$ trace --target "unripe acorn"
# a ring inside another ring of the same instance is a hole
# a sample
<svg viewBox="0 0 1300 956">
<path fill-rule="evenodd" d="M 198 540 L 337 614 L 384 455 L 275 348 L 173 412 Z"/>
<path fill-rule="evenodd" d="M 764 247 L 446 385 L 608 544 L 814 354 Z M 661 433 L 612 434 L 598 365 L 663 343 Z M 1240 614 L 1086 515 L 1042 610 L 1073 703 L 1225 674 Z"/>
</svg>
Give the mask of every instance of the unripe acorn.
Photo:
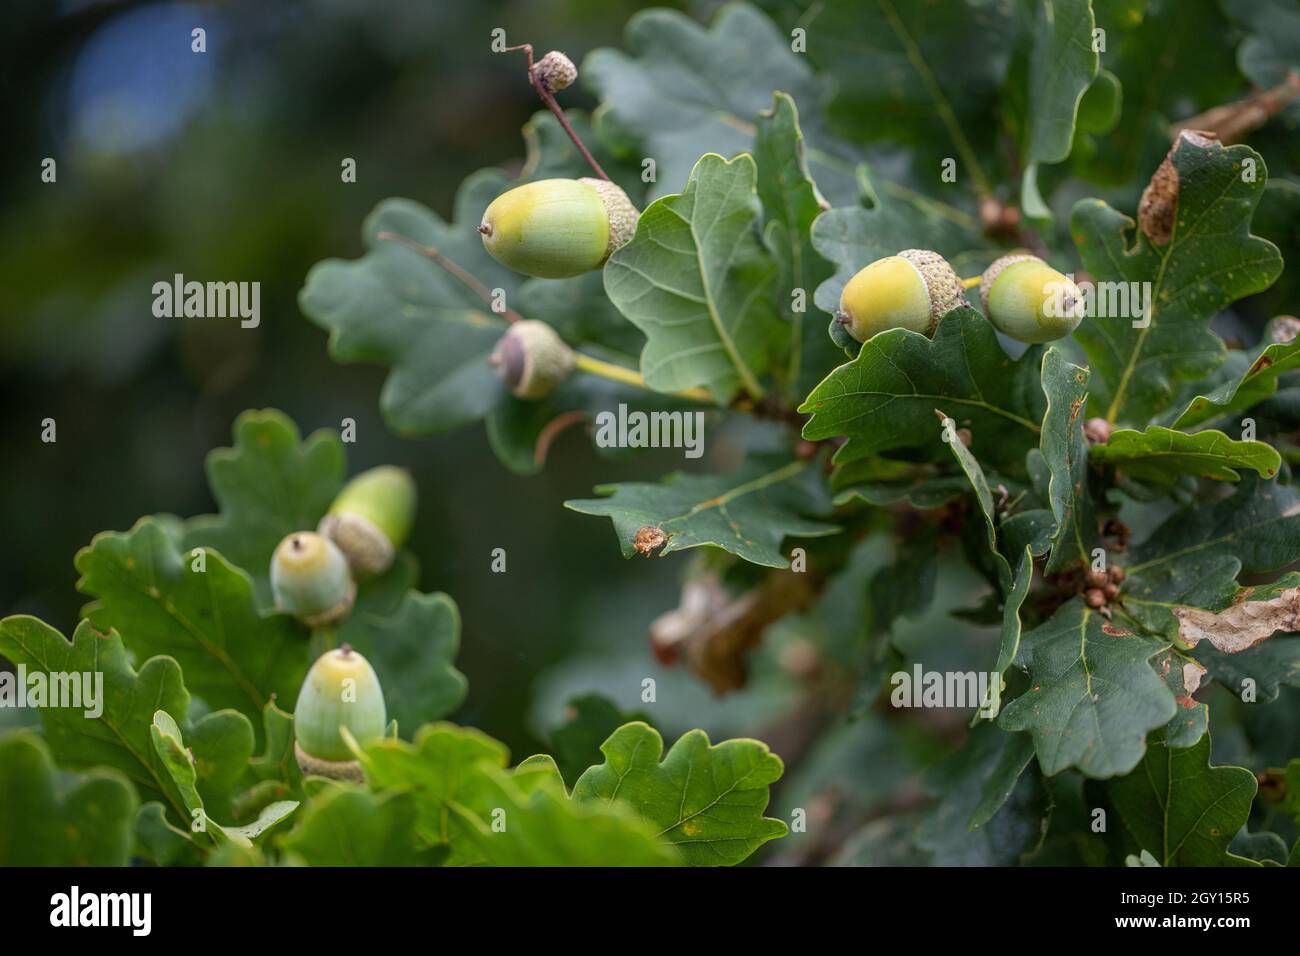
<svg viewBox="0 0 1300 956">
<path fill-rule="evenodd" d="M 345 616 L 352 607 L 356 589 L 346 558 L 336 545 L 328 539 L 314 532 L 303 531 L 292 533 L 284 538 L 272 556 L 270 579 L 276 607 L 313 627 L 329 624 Z"/>
<path fill-rule="evenodd" d="M 557 92 L 570 87 L 577 77 L 577 69 L 572 60 L 560 51 L 550 51 L 534 64 L 533 71 L 538 80 L 551 92 Z"/>
<path fill-rule="evenodd" d="M 487 208 L 478 229 L 488 252 L 505 266 L 520 273 L 541 278 L 566 278 L 600 268 L 611 253 L 632 237 L 639 214 L 623 190 L 611 182 L 596 178 L 541 180 L 519 186 L 497 197 Z"/>
<path fill-rule="evenodd" d="M 318 533 L 332 541 L 345 556 L 354 574 L 364 576 L 381 574 L 392 564 L 396 551 L 405 542 L 413 522 L 416 500 L 416 488 L 408 471 L 394 466 L 379 466 L 357 475 L 340 492 L 318 525 Z"/>
<path fill-rule="evenodd" d="M 964 303 L 964 290 L 960 278 L 944 258 L 934 251 L 911 249 L 874 261 L 855 274 L 844 287 L 835 320 L 852 340 L 860 343 L 883 331 L 894 328 L 903 328 L 926 335 L 932 334 L 941 316 Z M 833 331 L 833 338 L 844 344 Z"/>
<path fill-rule="evenodd" d="M 488 361 L 517 398 L 532 400 L 540 399 L 555 389 L 573 370 L 575 361 L 574 354 L 549 324 L 537 320 L 519 320 L 514 323 L 498 342 Z"/>
<path fill-rule="evenodd" d="M 309 670 L 299 694 L 294 712 L 295 754 L 303 773 L 361 782 L 363 776 L 359 764 L 354 760 L 339 728 L 345 728 L 357 742 L 364 743 L 383 736 L 387 720 L 386 707 L 381 686 L 373 669 L 365 657 L 345 644 L 339 648 L 323 654 Z"/>
<path fill-rule="evenodd" d="M 1026 253 L 1013 253 L 997 259 L 983 273 L 980 294 L 985 313 L 995 328 L 1018 341 L 1033 344 L 1056 340 L 1070 334 L 1081 322 L 1083 315 L 1083 298 L 1079 288 L 1065 275 L 1053 269 L 1040 258 Z"/>
</svg>

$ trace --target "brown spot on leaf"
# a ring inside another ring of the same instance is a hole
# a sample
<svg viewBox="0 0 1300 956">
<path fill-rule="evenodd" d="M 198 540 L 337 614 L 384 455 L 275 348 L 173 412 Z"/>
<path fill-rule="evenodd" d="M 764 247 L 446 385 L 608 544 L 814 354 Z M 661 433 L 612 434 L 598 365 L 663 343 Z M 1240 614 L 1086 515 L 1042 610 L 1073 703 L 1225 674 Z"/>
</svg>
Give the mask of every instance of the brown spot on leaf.
<svg viewBox="0 0 1300 956">
<path fill-rule="evenodd" d="M 656 526 L 644 526 L 636 532 L 633 544 L 636 552 L 644 556 L 649 556 L 665 544 L 668 537 L 662 529 Z"/>
<path fill-rule="evenodd" d="M 1213 612 L 1191 607 L 1175 607 L 1173 613 L 1179 622 L 1179 637 L 1189 646 L 1195 647 L 1201 640 L 1207 640 L 1218 650 L 1225 653 L 1235 653 L 1257 645 L 1279 631 L 1289 632 L 1300 630 L 1300 587 L 1286 589 L 1270 600 L 1237 602 L 1221 612 Z"/>
<path fill-rule="evenodd" d="M 1192 130 L 1182 130 L 1177 140 L 1161 163 L 1143 193 L 1138 206 L 1138 223 L 1143 233 L 1156 245 L 1167 245 L 1171 239 L 1177 214 L 1180 188 L 1180 176 L 1172 159 L 1184 141 L 1200 147 L 1206 147 L 1216 142 L 1215 134 Z"/>
</svg>

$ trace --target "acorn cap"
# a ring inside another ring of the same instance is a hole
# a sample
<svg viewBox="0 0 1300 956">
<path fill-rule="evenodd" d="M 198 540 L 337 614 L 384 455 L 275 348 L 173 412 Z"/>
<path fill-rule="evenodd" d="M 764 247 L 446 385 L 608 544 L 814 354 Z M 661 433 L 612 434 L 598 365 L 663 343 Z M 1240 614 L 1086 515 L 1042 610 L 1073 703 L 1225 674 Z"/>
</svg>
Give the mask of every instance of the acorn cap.
<svg viewBox="0 0 1300 956">
<path fill-rule="evenodd" d="M 577 69 L 572 60 L 560 51 L 550 51 L 533 65 L 533 71 L 538 80 L 552 93 L 568 88 L 577 79 Z"/>
<path fill-rule="evenodd" d="M 304 752 L 311 757 L 332 762 L 346 762 L 354 758 L 339 729 L 345 726 L 357 742 L 364 743 L 384 735 L 386 724 L 386 707 L 382 690 L 376 675 L 366 658 L 345 644 L 322 655 L 311 667 L 300 690 L 294 712 L 295 737 Z"/>
<path fill-rule="evenodd" d="M 631 239 L 634 233 L 640 214 L 625 192 L 613 182 L 597 178 L 585 177 L 577 180 L 590 186 L 596 190 L 605 209 L 609 223 L 609 239 L 605 258 Z"/>
<path fill-rule="evenodd" d="M 270 577 L 276 608 L 296 617 L 309 626 L 320 627 L 338 620 L 350 611 L 355 599 L 356 587 L 346 559 L 338 547 L 326 537 L 310 531 L 301 531 L 288 534 L 276 548 L 271 562 Z"/>
<path fill-rule="evenodd" d="M 499 341 L 489 359 L 514 396 L 529 400 L 539 399 L 550 393 L 571 374 L 575 363 L 574 353 L 547 323 L 536 320 L 521 320 L 512 324 Z"/>
<path fill-rule="evenodd" d="M 965 304 L 964 288 L 961 279 L 943 256 L 931 250 L 911 249 L 901 251 L 898 255 L 912 263 L 921 274 L 926 284 L 930 300 L 931 326 L 928 334 L 932 334 L 940 319 L 953 309 Z"/>
<path fill-rule="evenodd" d="M 319 524 L 318 532 L 335 543 L 344 554 L 354 573 L 364 576 L 382 573 L 392 564 L 396 550 L 406 541 L 414 516 L 417 490 L 408 471 L 394 466 L 379 466 L 357 475 L 341 491 Z"/>
<path fill-rule="evenodd" d="M 295 740 L 294 747 L 295 757 L 302 773 L 309 776 L 319 776 L 342 781 L 364 784 L 365 778 L 361 764 L 357 760 L 337 761 L 329 761 L 314 757 L 303 750 L 300 744 Z"/>
</svg>

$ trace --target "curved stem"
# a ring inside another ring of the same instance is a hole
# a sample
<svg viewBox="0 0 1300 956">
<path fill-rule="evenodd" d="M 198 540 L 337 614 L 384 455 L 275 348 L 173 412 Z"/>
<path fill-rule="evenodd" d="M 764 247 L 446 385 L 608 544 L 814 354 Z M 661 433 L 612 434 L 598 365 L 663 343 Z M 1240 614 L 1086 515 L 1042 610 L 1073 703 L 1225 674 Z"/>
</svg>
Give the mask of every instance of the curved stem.
<svg viewBox="0 0 1300 956">
<path fill-rule="evenodd" d="M 453 261 L 441 254 L 435 247 L 423 245 L 403 235 L 389 231 L 381 231 L 375 236 L 378 240 L 396 242 L 419 253 L 434 262 L 469 288 L 476 294 L 495 312 L 495 305 L 491 291 L 478 279 Z M 521 316 L 507 306 L 502 314 L 511 323 L 519 321 Z"/>
<path fill-rule="evenodd" d="M 516 46 L 506 48 L 505 52 L 524 50 L 527 56 L 529 81 L 543 103 L 554 115 L 577 149 L 599 178 L 609 181 L 609 177 L 588 149 L 572 126 L 550 90 L 538 77 L 534 68 L 532 44 L 521 44 Z"/>
<path fill-rule="evenodd" d="M 648 386 L 642 375 L 634 370 L 598 359 L 580 352 L 574 352 L 575 366 L 582 371 L 625 384 L 651 391 L 656 391 Z M 694 401 L 709 404 L 715 404 L 711 394 L 704 388 L 691 388 L 670 394 Z"/>
</svg>

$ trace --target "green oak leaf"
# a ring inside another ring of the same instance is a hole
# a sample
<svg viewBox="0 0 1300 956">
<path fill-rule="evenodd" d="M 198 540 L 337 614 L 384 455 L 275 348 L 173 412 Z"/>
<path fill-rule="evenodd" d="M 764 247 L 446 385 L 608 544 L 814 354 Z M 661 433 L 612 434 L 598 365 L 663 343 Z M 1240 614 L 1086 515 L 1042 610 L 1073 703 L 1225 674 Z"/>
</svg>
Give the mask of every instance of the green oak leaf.
<svg viewBox="0 0 1300 956">
<path fill-rule="evenodd" d="M 269 578 L 270 557 L 282 539 L 292 532 L 315 528 L 344 482 L 346 458 L 337 433 L 321 428 L 303 441 L 295 423 L 281 412 L 271 409 L 240 413 L 233 426 L 234 447 L 214 449 L 207 457 L 206 472 L 220 514 L 197 517 L 185 523 L 182 550 L 189 553 L 196 547 L 217 549 L 229 562 L 247 571 L 255 581 L 260 606 L 272 606 Z"/>
<path fill-rule="evenodd" d="M 372 793 L 351 786 L 328 783 L 312 796 L 300 814 L 296 828 L 278 842 L 292 859 L 312 866 L 357 867 L 429 865 L 435 859 L 430 851 L 420 846 L 415 836 L 416 804 L 412 794 L 401 792 Z"/>
<path fill-rule="evenodd" d="M 613 253 L 604 267 L 605 289 L 612 303 L 648 337 L 641 355 L 641 370 L 647 384 L 658 391 L 679 391 L 703 385 L 724 405 L 742 390 L 756 400 L 764 394 L 758 378 L 768 370 L 786 335 L 773 298 L 778 270 L 777 263 L 759 241 L 756 231 L 759 208 L 755 193 L 756 169 L 753 158 L 744 153 L 730 161 L 709 153 L 697 162 L 682 193 L 657 199 L 641 215 L 633 238 Z"/>
<path fill-rule="evenodd" d="M 1173 423 L 1173 427 L 1183 429 L 1193 427 L 1208 421 L 1226 417 L 1253 407 L 1276 393 L 1280 376 L 1300 368 L 1300 342 L 1268 344 L 1251 363 L 1246 371 L 1215 389 L 1192 399 Z"/>
<path fill-rule="evenodd" d="M 832 267 L 813 249 L 810 233 L 813 223 L 827 206 L 808 172 L 803 136 L 795 103 L 787 94 L 776 92 L 771 110 L 759 116 L 753 151 L 757 169 L 757 191 L 764 210 L 764 239 L 782 267 L 778 300 L 783 316 L 789 324 L 789 359 L 781 377 L 795 398 L 805 395 L 832 368 L 842 361 L 841 351 L 826 333 L 823 321 L 808 313 L 808 301 L 821 283 L 831 275 Z M 801 301 L 796 309 L 795 296 Z"/>
<path fill-rule="evenodd" d="M 154 749 L 175 785 L 189 813 L 190 818 L 199 823 L 199 832 L 203 832 L 215 847 L 228 842 L 234 842 L 248 846 L 290 815 L 299 805 L 297 801 L 277 801 L 264 807 L 256 820 L 245 826 L 222 826 L 211 818 L 198 789 L 197 758 L 185 745 L 182 733 L 175 721 L 166 711 L 160 710 L 155 713 L 151 728 L 151 737 Z"/>
<path fill-rule="evenodd" d="M 576 277 L 561 279 L 528 278 L 521 286 L 516 307 L 520 313 L 530 319 L 543 321 L 552 326 L 565 342 L 573 346 L 593 346 L 607 358 L 629 366 L 634 365 L 645 343 L 645 336 L 640 329 L 628 322 L 605 293 L 603 273 L 598 269 Z M 578 371 L 565 382 L 592 378 Z"/>
<path fill-rule="evenodd" d="M 289 707 L 295 699 L 308 667 L 308 630 L 288 616 L 260 612 L 250 577 L 216 552 L 204 549 L 202 570 L 196 570 L 196 558 L 181 551 L 155 519 L 144 518 L 128 533 L 104 532 L 77 555 L 78 589 L 95 600 L 84 611 L 91 623 L 102 630 L 117 629 L 139 659 L 165 653 L 176 659 L 185 671 L 187 687 L 214 708 L 234 708 L 259 726 L 263 708 L 273 695 Z"/>
<path fill-rule="evenodd" d="M 1208 731 L 1208 705 L 1197 701 L 1191 696 L 1199 686 L 1207 668 L 1171 650 L 1162 651 L 1153 659 L 1152 666 L 1164 679 L 1178 706 L 1178 710 L 1163 731 L 1165 741 L 1172 747 L 1191 747 Z"/>
<path fill-rule="evenodd" d="M 1097 527 L 1088 486 L 1088 448 L 1082 429 L 1090 371 L 1068 361 L 1055 345 L 1047 349 L 1043 360 L 1041 380 L 1047 403 L 1040 439 L 1040 450 L 1049 475 L 1048 497 L 1055 524 L 1046 571 L 1051 574 L 1074 562 L 1089 559 L 1097 541 Z"/>
<path fill-rule="evenodd" d="M 966 476 L 943 473 L 935 464 L 907 462 L 867 456 L 836 468 L 832 475 L 833 502 L 838 506 L 856 499 L 881 507 L 906 501 L 914 507 L 922 509 L 936 508 L 970 490 L 970 484 Z"/>
<path fill-rule="evenodd" d="M 1235 598 L 1237 574 L 1257 574 L 1282 568 L 1300 559 L 1300 494 L 1294 488 L 1246 475 L 1233 495 L 1207 506 L 1188 507 L 1173 514 L 1134 549 L 1124 566 L 1128 576 L 1122 591 L 1124 612 L 1147 630 L 1173 638 L 1179 626 L 1171 611 L 1176 606 L 1223 608 Z M 1241 653 L 1258 657 L 1253 649 Z"/>
<path fill-rule="evenodd" d="M 834 95 L 827 107 L 835 132 L 851 140 L 909 146 L 920 154 L 914 164 L 925 171 L 938 170 L 941 158 L 956 157 L 961 183 L 971 182 L 980 194 L 991 194 L 990 171 L 985 170 L 980 158 L 995 155 L 997 130 L 987 117 L 995 114 L 1006 79 L 1010 55 L 1029 25 L 1014 4 L 970 4 L 960 0 L 930 0 L 924 4 L 894 0 L 871 0 L 865 3 L 797 4 L 799 26 L 807 28 L 807 51 L 820 70 L 836 79 Z M 979 38 L 979 56 L 971 55 L 972 38 Z"/>
<path fill-rule="evenodd" d="M 1250 217 L 1267 180 L 1262 158 L 1247 146 L 1224 147 L 1216 141 L 1197 140 L 1184 134 L 1170 152 L 1169 161 L 1177 176 L 1176 209 L 1168 239 L 1158 243 L 1139 229 L 1130 243 L 1134 221 L 1097 199 L 1084 199 L 1074 206 L 1071 229 L 1086 269 L 1100 282 L 1149 283 L 1151 304 L 1144 316 L 1087 317 L 1076 333 L 1087 352 L 1101 392 L 1094 400 L 1106 403 L 1105 417 L 1113 424 L 1144 424 L 1171 403 L 1171 390 L 1176 383 L 1202 377 L 1223 362 L 1224 346 L 1208 324 L 1221 309 L 1240 298 L 1268 287 L 1281 271 L 1281 259 L 1274 244 L 1250 234 Z M 1255 164 L 1255 181 L 1244 182 L 1243 167 L 1248 159 Z"/>
<path fill-rule="evenodd" d="M 932 854 L 931 863 L 943 866 L 984 866 L 1011 865 L 1040 842 L 1048 812 L 1047 800 L 1033 773 L 1023 775 L 1034 754 L 1033 741 L 1025 734 L 1009 734 L 984 721 L 976 727 L 963 747 L 928 772 L 924 782 L 926 791 L 937 800 L 917 831 L 917 845 Z"/>
<path fill-rule="evenodd" d="M 519 289 L 520 277 L 491 259 L 475 230 L 487 205 L 508 185 L 504 173 L 484 170 L 464 181 L 456 197 L 454 223 L 448 224 L 417 203 L 402 199 L 385 200 L 369 215 L 362 230 L 367 253 L 357 261 L 327 260 L 312 267 L 298 300 L 306 317 L 330 332 L 330 354 L 336 361 L 380 363 L 392 369 L 379 399 L 386 423 L 401 435 L 426 435 L 447 431 L 481 419 L 504 397 L 504 385 L 486 360 L 507 325 L 474 292 L 420 252 L 399 241 L 377 238 L 388 232 L 436 250 L 491 289 L 502 289 L 509 304 Z"/>
<path fill-rule="evenodd" d="M 574 781 L 599 758 L 601 744 L 623 724 L 635 721 L 651 724 L 650 719 L 645 714 L 625 712 L 603 695 L 592 693 L 577 696 L 569 700 L 565 707 L 565 722 L 551 731 L 550 738 L 555 762 L 565 781 Z"/>
<path fill-rule="evenodd" d="M 803 428 L 803 438 L 814 441 L 842 436 L 848 439 L 835 454 L 836 465 L 895 448 L 923 448 L 938 452 L 943 435 L 933 416 L 938 406 L 954 419 L 958 427 L 971 429 L 974 453 L 996 465 L 1023 463 L 1026 451 L 1038 443 L 1045 403 L 1039 377 L 1041 350 L 1033 347 L 1014 361 L 1003 350 L 989 321 L 973 310 L 962 306 L 942 317 L 932 339 L 905 329 L 891 329 L 870 338 L 854 360 L 839 367 L 815 388 L 798 410 L 812 415 Z"/>
<path fill-rule="evenodd" d="M 969 482 L 984 520 L 988 553 L 994 567 L 999 591 L 1002 597 L 1002 625 L 998 656 L 995 671 L 1002 675 L 1014 662 L 1019 650 L 1022 628 L 1019 613 L 1032 582 L 1034 550 L 1030 544 L 1023 544 L 1009 559 L 1003 552 L 998 514 L 986 476 L 978 462 L 955 431 L 955 423 L 936 408 L 935 413 L 940 416 L 946 443 Z"/>
<path fill-rule="evenodd" d="M 483 862 L 483 857 L 471 839 L 469 831 L 472 826 L 470 804 L 480 804 L 484 786 L 481 766 L 505 768 L 509 755 L 506 746 L 473 728 L 463 728 L 447 723 L 432 723 L 419 728 L 411 742 L 388 738 L 368 744 L 357 756 L 366 770 L 368 785 L 375 791 L 398 790 L 413 795 L 416 808 L 416 833 L 425 844 L 445 853 L 447 865 L 469 865 Z"/>
<path fill-rule="evenodd" d="M 998 721 L 1003 730 L 1031 732 L 1043 774 L 1052 776 L 1072 766 L 1092 778 L 1106 778 L 1128 773 L 1142 758 L 1148 733 L 1168 723 L 1177 710 L 1173 695 L 1148 662 L 1168 645 L 1156 639 L 1115 629 L 1077 596 L 1062 606 L 1049 620 L 1023 636 L 1028 653 L 1031 687 L 1004 707 Z"/>
<path fill-rule="evenodd" d="M 1029 61 L 1027 126 L 1023 151 L 1025 169 L 1022 181 L 1021 202 L 1024 211 L 1029 217 L 1046 218 L 1051 214 L 1038 192 L 1037 177 L 1039 165 L 1058 163 L 1068 158 L 1074 138 L 1076 115 L 1083 96 L 1098 72 L 1099 56 L 1093 45 L 1094 19 L 1091 0 L 1036 0 L 1032 50 Z"/>
<path fill-rule="evenodd" d="M 621 727 L 600 747 L 606 761 L 585 771 L 574 787 L 573 796 L 578 802 L 623 800 L 657 828 L 659 839 L 676 847 L 689 865 L 733 865 L 744 860 L 764 843 L 788 833 L 784 822 L 761 815 L 769 800 L 769 786 L 782 776 L 783 762 L 758 740 L 737 739 L 711 745 L 705 732 L 696 729 L 680 737 L 665 757 L 660 733 L 644 723 L 634 722 Z"/>
<path fill-rule="evenodd" d="M 1179 749 L 1167 745 L 1159 731 L 1152 733 L 1146 756 L 1132 772 L 1107 784 L 1108 793 L 1129 835 L 1141 849 L 1151 852 L 1161 866 L 1259 865 L 1229 852 L 1228 844 L 1246 823 L 1257 788 L 1254 774 L 1241 767 L 1210 765 L 1210 735 L 1203 736 L 1193 747 Z"/>
<path fill-rule="evenodd" d="M 389 718 L 397 721 L 399 727 L 414 728 L 447 715 L 459 708 L 467 693 L 467 678 L 453 666 L 460 644 L 460 615 L 455 602 L 444 593 L 424 594 L 407 590 L 395 608 L 373 613 L 359 603 L 350 616 L 337 627 L 337 639 L 354 647 L 370 661 L 381 681 Z"/>
<path fill-rule="evenodd" d="M 154 713 L 160 708 L 176 714 L 188 714 L 190 701 L 178 663 L 170 657 L 152 657 L 134 670 L 118 633 L 101 634 L 87 621 L 81 621 L 70 643 L 57 630 L 30 616 L 11 616 L 0 621 L 0 654 L 17 664 L 46 673 L 103 673 L 103 711 L 98 717 L 87 717 L 85 707 L 45 707 L 40 710 L 45 740 L 60 766 L 72 769 L 114 768 L 131 780 L 143 801 L 159 800 L 174 812 L 177 822 L 191 819 L 173 781 L 153 748 L 151 733 Z M 199 792 L 220 797 L 247 762 L 253 747 L 252 728 L 240 713 L 221 711 L 206 715 L 190 726 Z"/>
<path fill-rule="evenodd" d="M 625 800 L 607 803 L 570 800 L 553 760 L 533 757 L 510 773 L 495 767 L 481 766 L 482 788 L 478 804 L 473 805 L 467 834 L 490 866 L 660 866 L 680 864 L 681 858 L 672 845 L 663 842 L 650 821 L 639 818 Z M 494 819 L 503 822 L 503 827 L 493 826 Z"/>
<path fill-rule="evenodd" d="M 45 742 L 27 730 L 0 737 L 0 867 L 59 866 L 126 866 L 131 859 L 137 796 L 127 779 L 115 769 L 100 767 L 72 780 L 61 779 Z"/>
<path fill-rule="evenodd" d="M 824 513 L 825 507 L 816 468 L 802 460 L 772 468 L 771 462 L 753 461 L 733 475 L 671 474 L 659 484 L 634 482 L 597 486 L 596 493 L 610 497 L 565 501 L 565 507 L 581 513 L 612 518 L 624 558 L 635 555 L 637 532 L 646 527 L 659 528 L 667 537 L 658 555 L 712 544 L 755 564 L 785 569 L 791 562 L 779 549 L 785 537 L 813 537 L 836 533 L 837 526 L 809 519 L 805 515 Z"/>
<path fill-rule="evenodd" d="M 1171 485 L 1184 475 L 1220 480 L 1237 481 L 1240 477 L 1238 468 L 1250 468 L 1266 479 L 1275 476 L 1282 462 L 1278 452 L 1262 441 L 1237 441 L 1219 431 L 1209 430 L 1189 433 L 1152 424 L 1144 432 L 1120 428 L 1112 432 L 1107 442 L 1092 446 L 1090 456 L 1093 460 L 1112 465 L 1134 479 L 1160 485 Z"/>
<path fill-rule="evenodd" d="M 652 197 L 681 187 L 701 153 L 714 152 L 727 156 L 751 149 L 759 114 L 769 106 L 777 89 L 810 107 L 823 101 L 824 82 L 816 79 L 805 58 L 792 52 L 789 41 L 768 18 L 747 4 L 725 4 L 707 31 L 684 14 L 667 10 L 644 10 L 632 16 L 625 29 L 625 52 L 598 48 L 585 58 L 580 75 L 602 100 L 597 126 L 602 139 L 615 138 L 656 161 L 657 185 L 651 187 Z M 822 190 L 836 203 L 852 202 L 854 191 L 852 154 L 819 130 L 812 140 L 822 148 L 810 150 L 809 159 Z"/>
</svg>

